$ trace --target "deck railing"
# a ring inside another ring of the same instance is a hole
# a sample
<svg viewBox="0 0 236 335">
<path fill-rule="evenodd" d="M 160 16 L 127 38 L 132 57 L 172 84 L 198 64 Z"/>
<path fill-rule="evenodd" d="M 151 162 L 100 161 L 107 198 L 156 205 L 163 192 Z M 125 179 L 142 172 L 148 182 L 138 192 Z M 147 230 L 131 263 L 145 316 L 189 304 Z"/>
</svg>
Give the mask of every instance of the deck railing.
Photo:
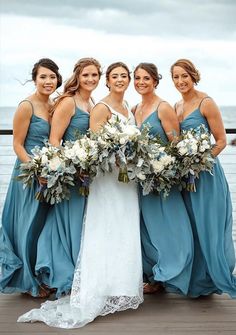
<svg viewBox="0 0 236 335">
<path fill-rule="evenodd" d="M 13 135 L 13 130 L 11 129 L 0 129 L 0 135 Z M 226 134 L 236 134 L 236 128 L 226 128 L 225 131 L 226 129 Z"/>
</svg>

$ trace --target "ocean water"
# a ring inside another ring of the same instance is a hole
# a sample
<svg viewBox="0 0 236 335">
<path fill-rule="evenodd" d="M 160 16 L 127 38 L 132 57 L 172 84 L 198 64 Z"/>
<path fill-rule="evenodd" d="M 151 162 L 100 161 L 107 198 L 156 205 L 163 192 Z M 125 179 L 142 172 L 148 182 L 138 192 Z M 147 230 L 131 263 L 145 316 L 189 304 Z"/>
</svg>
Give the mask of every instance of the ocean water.
<svg viewBox="0 0 236 335">
<path fill-rule="evenodd" d="M 221 106 L 220 108 L 225 127 L 226 128 L 236 128 L 236 106 Z M 10 129 L 12 128 L 12 124 L 14 113 L 16 109 L 16 107 L 0 107 L 0 129 Z"/>
</svg>

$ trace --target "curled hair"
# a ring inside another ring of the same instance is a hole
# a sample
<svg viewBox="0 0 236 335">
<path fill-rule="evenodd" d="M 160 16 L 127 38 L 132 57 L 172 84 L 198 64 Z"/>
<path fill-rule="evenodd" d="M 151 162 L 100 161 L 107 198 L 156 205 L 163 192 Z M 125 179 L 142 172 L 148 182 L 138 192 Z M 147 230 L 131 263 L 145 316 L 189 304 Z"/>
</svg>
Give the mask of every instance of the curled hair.
<svg viewBox="0 0 236 335">
<path fill-rule="evenodd" d="M 172 65 L 170 70 L 171 72 L 172 80 L 173 78 L 173 71 L 175 66 L 178 66 L 182 68 L 188 73 L 195 84 L 197 85 L 200 80 L 200 72 L 199 72 L 191 61 L 187 59 L 179 59 Z"/>
<path fill-rule="evenodd" d="M 106 81 L 109 81 L 109 76 L 112 70 L 118 67 L 123 67 L 127 72 L 129 80 L 130 82 L 131 78 L 130 71 L 128 67 L 125 63 L 119 61 L 114 63 L 113 63 L 109 65 L 106 71 Z M 109 88 L 107 84 L 105 85 Z"/>
<path fill-rule="evenodd" d="M 56 75 L 57 79 L 57 88 L 61 86 L 62 84 L 62 77 L 60 73 L 59 72 L 59 68 L 55 62 L 48 58 L 43 58 L 34 64 L 34 65 L 31 73 L 32 79 L 35 83 L 38 71 L 38 70 L 40 67 L 44 67 L 52 71 Z"/>
<path fill-rule="evenodd" d="M 79 89 L 80 85 L 79 80 L 79 76 L 85 67 L 92 65 L 93 65 L 97 68 L 99 76 L 99 78 L 101 77 L 102 73 L 101 65 L 100 64 L 96 59 L 87 57 L 86 58 L 82 58 L 78 60 L 76 64 L 74 66 L 73 73 L 69 79 L 66 82 L 64 86 L 63 94 L 56 98 L 57 100 L 54 106 L 53 105 L 53 110 L 55 110 L 55 109 L 61 100 L 66 97 L 70 97 L 74 96 Z"/>
<path fill-rule="evenodd" d="M 142 69 L 146 71 L 152 78 L 156 83 L 154 87 L 156 88 L 159 84 L 159 82 L 162 78 L 162 75 L 158 73 L 158 70 L 155 64 L 151 63 L 143 62 L 139 64 L 138 64 L 135 69 L 134 72 L 134 77 L 135 75 L 135 74 L 138 69 Z"/>
</svg>

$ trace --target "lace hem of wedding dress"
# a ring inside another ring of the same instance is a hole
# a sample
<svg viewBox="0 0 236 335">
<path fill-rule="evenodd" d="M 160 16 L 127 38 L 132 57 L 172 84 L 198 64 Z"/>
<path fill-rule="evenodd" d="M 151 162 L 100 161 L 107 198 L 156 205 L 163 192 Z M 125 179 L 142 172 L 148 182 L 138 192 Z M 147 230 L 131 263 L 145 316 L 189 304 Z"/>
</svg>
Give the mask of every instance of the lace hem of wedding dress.
<svg viewBox="0 0 236 335">
<path fill-rule="evenodd" d="M 137 309 L 139 305 L 143 302 L 143 298 L 141 296 L 131 297 L 127 296 L 113 297 L 107 297 L 105 300 L 105 305 L 103 305 L 103 309 L 99 313 L 96 308 L 91 311 L 87 311 L 86 316 L 80 306 L 74 304 L 69 296 L 58 299 L 59 300 L 54 301 L 47 301 L 41 305 L 41 309 L 34 309 L 26 313 L 18 318 L 17 322 L 34 322 L 41 321 L 50 326 L 68 329 L 75 328 L 79 328 L 84 326 L 88 323 L 93 321 L 97 316 L 103 316 L 114 313 L 120 311 L 124 311 L 128 309 Z"/>
</svg>

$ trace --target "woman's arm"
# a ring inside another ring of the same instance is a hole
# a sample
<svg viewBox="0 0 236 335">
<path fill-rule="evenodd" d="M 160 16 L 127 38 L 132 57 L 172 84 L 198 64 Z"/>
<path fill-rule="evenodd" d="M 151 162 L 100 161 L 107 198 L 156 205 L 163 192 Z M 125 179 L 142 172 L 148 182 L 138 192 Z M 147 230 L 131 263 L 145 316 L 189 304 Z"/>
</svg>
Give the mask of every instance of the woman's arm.
<svg viewBox="0 0 236 335">
<path fill-rule="evenodd" d="M 20 160 L 21 162 L 25 162 L 30 161 L 30 160 L 29 156 L 24 147 L 24 144 L 30 123 L 30 122 L 32 115 L 32 107 L 30 103 L 26 101 L 23 101 L 18 107 L 15 113 L 13 121 L 13 147 L 15 152 L 17 156 Z"/>
<path fill-rule="evenodd" d="M 49 141 L 52 145 L 57 146 L 61 145 L 61 141 L 66 130 L 74 113 L 75 109 L 75 103 L 72 97 L 65 97 L 59 104 L 55 110 L 53 114 L 50 134 Z"/>
<path fill-rule="evenodd" d="M 163 128 L 170 142 L 171 141 L 175 139 L 179 136 L 180 130 L 179 123 L 177 115 L 174 110 L 168 103 L 164 102 L 160 105 L 159 110 L 159 117 L 161 121 L 162 125 Z"/>
<path fill-rule="evenodd" d="M 202 114 L 206 118 L 210 128 L 215 140 L 215 144 L 212 150 L 212 154 L 216 157 L 226 146 L 227 143 L 225 130 L 223 122 L 220 111 L 215 102 L 211 99 L 204 99 L 204 100 L 201 105 L 200 109 Z"/>
<path fill-rule="evenodd" d="M 111 115 L 111 113 L 108 108 L 104 104 L 100 103 L 101 104 L 97 104 L 92 110 L 90 114 L 90 129 L 94 132 L 98 131 L 100 127 L 104 124 L 110 119 Z"/>
</svg>

